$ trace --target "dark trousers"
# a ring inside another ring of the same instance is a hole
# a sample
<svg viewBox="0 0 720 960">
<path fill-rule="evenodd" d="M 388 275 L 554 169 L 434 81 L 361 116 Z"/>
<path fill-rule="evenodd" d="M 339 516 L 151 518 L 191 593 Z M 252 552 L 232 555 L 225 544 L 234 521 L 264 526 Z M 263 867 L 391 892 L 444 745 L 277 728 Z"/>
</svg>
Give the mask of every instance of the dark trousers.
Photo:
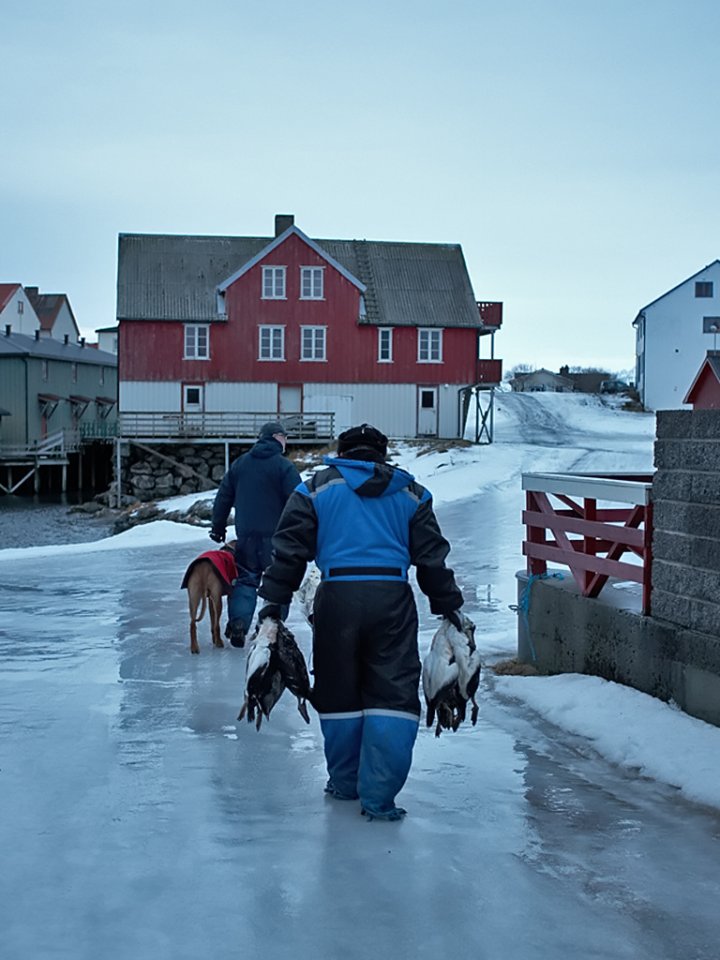
<svg viewBox="0 0 720 960">
<path fill-rule="evenodd" d="M 313 704 L 320 715 L 329 777 L 336 794 L 351 798 L 359 795 L 364 810 L 380 816 L 394 810 L 394 798 L 405 783 L 410 768 L 420 712 L 418 689 L 421 669 L 417 643 L 417 614 L 412 590 L 406 582 L 379 581 L 325 581 L 319 586 L 314 605 L 313 642 L 314 689 Z"/>
<path fill-rule="evenodd" d="M 228 597 L 228 618 L 231 624 L 243 626 L 245 633 L 249 635 L 257 602 L 257 592 L 263 572 L 270 562 L 272 547 L 272 537 L 254 533 L 243 536 L 237 534 L 235 557 L 239 577 L 234 581 L 232 594 Z M 287 615 L 289 606 L 283 608 L 283 620 Z"/>
</svg>

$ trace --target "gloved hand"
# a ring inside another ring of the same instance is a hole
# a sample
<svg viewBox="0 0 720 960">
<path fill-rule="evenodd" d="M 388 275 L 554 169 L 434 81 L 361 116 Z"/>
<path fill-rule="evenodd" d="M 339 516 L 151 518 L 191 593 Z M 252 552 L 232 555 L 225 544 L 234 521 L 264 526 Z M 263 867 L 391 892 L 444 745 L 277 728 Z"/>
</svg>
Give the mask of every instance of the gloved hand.
<svg viewBox="0 0 720 960">
<path fill-rule="evenodd" d="M 222 529 L 221 531 L 211 530 L 209 534 L 210 539 L 217 543 L 224 543 L 226 536 L 226 530 Z"/>
<path fill-rule="evenodd" d="M 463 614 L 458 610 L 456 610 L 444 615 L 444 619 L 448 620 L 459 632 L 463 632 Z"/>
<path fill-rule="evenodd" d="M 260 609 L 258 616 L 258 623 L 262 623 L 265 619 L 269 618 L 280 621 L 282 611 L 280 604 L 268 603 Z"/>
</svg>

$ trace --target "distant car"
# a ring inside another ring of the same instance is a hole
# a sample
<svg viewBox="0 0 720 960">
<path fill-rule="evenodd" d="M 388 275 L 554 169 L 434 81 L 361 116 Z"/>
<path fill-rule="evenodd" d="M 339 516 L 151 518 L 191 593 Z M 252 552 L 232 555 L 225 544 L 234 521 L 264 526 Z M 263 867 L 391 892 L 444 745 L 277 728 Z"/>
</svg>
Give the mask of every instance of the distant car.
<svg viewBox="0 0 720 960">
<path fill-rule="evenodd" d="M 605 380 L 600 383 L 599 393 L 604 394 L 613 394 L 626 392 L 631 389 L 629 384 L 620 380 Z"/>
</svg>

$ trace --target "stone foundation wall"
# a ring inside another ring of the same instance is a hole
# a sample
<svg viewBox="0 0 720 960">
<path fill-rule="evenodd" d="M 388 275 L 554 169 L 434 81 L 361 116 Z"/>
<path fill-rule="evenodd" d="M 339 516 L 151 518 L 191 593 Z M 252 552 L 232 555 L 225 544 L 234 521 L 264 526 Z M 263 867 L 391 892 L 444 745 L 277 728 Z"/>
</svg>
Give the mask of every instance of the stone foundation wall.
<svg viewBox="0 0 720 960">
<path fill-rule="evenodd" d="M 151 453 L 131 443 L 121 456 L 121 475 L 123 499 L 145 502 L 206 490 L 215 491 L 225 474 L 225 448 L 221 445 L 164 445 L 155 453 Z M 240 448 L 230 450 L 231 460 L 242 452 Z"/>
</svg>

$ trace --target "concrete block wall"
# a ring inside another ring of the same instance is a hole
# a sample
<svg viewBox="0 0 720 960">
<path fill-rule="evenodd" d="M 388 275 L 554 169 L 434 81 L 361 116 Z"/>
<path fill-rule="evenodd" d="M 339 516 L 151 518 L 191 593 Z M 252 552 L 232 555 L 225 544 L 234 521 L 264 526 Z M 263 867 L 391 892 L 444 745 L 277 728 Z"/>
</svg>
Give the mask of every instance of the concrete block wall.
<svg viewBox="0 0 720 960">
<path fill-rule="evenodd" d="M 652 587 L 652 615 L 688 630 L 720 638 L 720 410 L 677 410 L 658 412 L 655 451 L 656 474 L 653 483 L 654 521 Z"/>
</svg>

